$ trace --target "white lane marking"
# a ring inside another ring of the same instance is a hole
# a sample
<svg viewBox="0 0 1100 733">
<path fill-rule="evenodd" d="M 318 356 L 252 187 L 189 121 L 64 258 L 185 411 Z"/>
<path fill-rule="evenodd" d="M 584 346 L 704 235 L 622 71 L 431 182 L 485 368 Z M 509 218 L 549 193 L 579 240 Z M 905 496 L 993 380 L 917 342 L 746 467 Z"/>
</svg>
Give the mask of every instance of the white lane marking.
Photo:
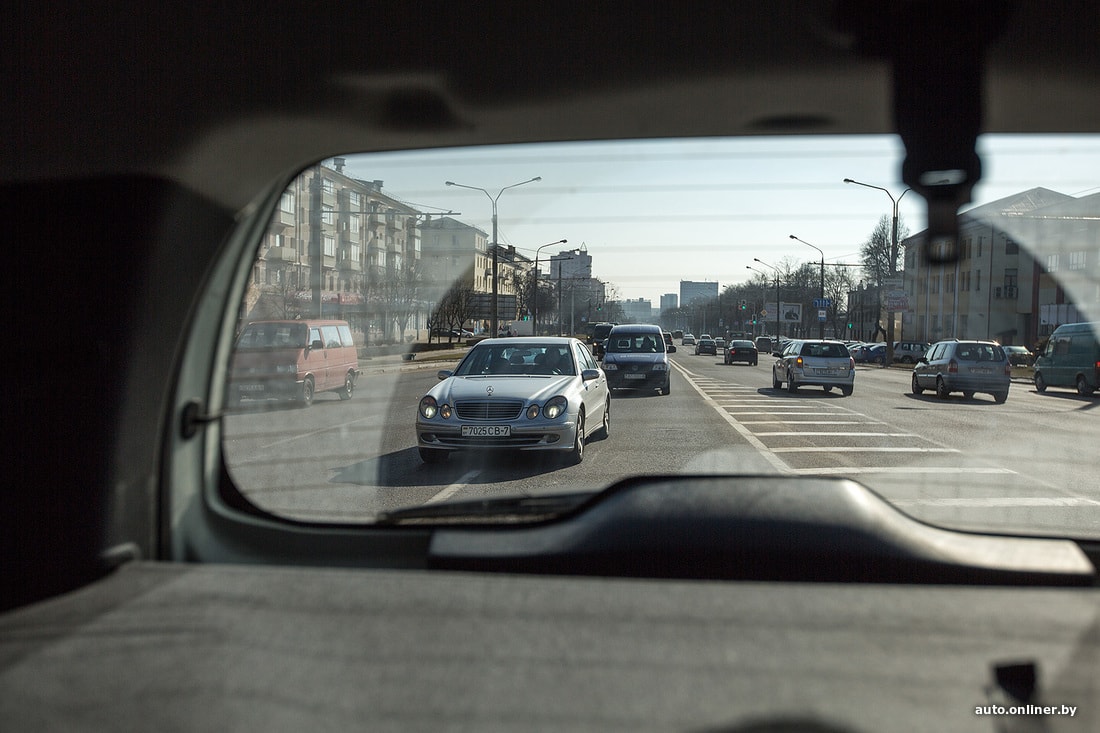
<svg viewBox="0 0 1100 733">
<path fill-rule="evenodd" d="M 959 449 L 945 448 L 899 447 L 857 447 L 842 446 L 838 447 L 802 447 L 770 448 L 773 453 L 800 453 L 823 452 L 861 452 L 900 453 L 904 452 L 911 453 L 960 453 Z"/>
<path fill-rule="evenodd" d="M 455 494 L 463 488 L 474 478 L 480 474 L 480 470 L 472 470 L 462 476 L 455 482 L 448 486 L 426 501 L 425 505 L 444 501 Z"/>
<path fill-rule="evenodd" d="M 731 415 L 781 415 L 785 414 L 789 415 L 812 416 L 824 416 L 838 414 L 833 412 L 816 412 L 794 411 L 788 411 L 772 410 L 770 411 L 726 411 Z M 720 409 L 725 409 L 720 406 L 716 405 Z"/>
<path fill-rule="evenodd" d="M 984 508 L 1001 507 L 1100 507 L 1100 500 L 1081 497 L 990 497 L 959 499 L 952 498 L 905 500 L 889 500 L 893 505 L 904 506 L 979 507 Z"/>
<path fill-rule="evenodd" d="M 774 420 L 766 420 L 740 421 L 744 425 L 786 425 L 790 424 L 807 425 L 886 425 L 883 421 L 855 420 L 846 421 L 832 420 L 800 420 L 776 419 Z"/>
<path fill-rule="evenodd" d="M 848 436 L 873 437 L 920 437 L 914 434 L 906 433 L 872 432 L 846 431 L 847 432 L 813 431 L 778 431 L 774 432 L 759 432 L 753 433 L 759 437 L 772 436 Z"/>
<path fill-rule="evenodd" d="M 992 467 L 964 467 L 930 466 L 849 467 L 803 468 L 795 469 L 795 473 L 804 474 L 837 475 L 862 474 L 884 474 L 897 473 L 909 475 L 914 474 L 979 474 L 1012 475 L 1017 473 L 1011 469 Z"/>
<path fill-rule="evenodd" d="M 679 370 L 695 391 L 736 431 L 751 445 L 780 473 L 788 474 L 792 471 L 787 464 L 777 456 L 761 441 L 754 436 L 752 432 L 739 423 L 692 379 L 688 370 L 673 362 L 674 366 Z"/>
</svg>

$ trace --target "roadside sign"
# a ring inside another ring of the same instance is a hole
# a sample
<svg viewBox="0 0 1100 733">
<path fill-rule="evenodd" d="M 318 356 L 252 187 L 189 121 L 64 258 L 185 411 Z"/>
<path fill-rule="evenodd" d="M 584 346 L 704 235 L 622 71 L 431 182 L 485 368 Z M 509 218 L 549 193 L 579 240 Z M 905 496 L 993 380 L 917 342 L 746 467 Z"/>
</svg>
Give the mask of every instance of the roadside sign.
<svg viewBox="0 0 1100 733">
<path fill-rule="evenodd" d="M 818 309 L 818 318 L 819 322 L 825 322 L 827 317 L 827 311 L 824 309 Z"/>
<path fill-rule="evenodd" d="M 831 299 L 827 298 L 817 298 L 813 300 L 813 307 L 818 309 L 827 308 L 831 307 L 832 303 Z"/>
</svg>

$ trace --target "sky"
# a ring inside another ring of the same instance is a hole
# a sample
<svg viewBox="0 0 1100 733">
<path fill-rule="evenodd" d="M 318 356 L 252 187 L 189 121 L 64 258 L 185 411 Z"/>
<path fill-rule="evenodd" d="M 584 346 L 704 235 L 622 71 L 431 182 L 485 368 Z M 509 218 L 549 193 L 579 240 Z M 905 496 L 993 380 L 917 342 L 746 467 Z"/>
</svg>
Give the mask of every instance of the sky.
<svg viewBox="0 0 1100 733">
<path fill-rule="evenodd" d="M 804 137 L 713 138 L 601 143 L 565 143 L 370 154 L 348 157 L 345 173 L 357 178 L 384 181 L 383 191 L 424 211 L 455 211 L 455 218 L 491 233 L 492 197 L 497 197 L 499 240 L 533 259 L 538 246 L 566 238 L 569 243 L 542 248 L 540 261 L 559 251 L 584 246 L 593 259 L 593 275 L 613 285 L 619 298 L 648 298 L 657 306 L 662 293 L 678 293 L 680 280 L 717 281 L 720 287 L 753 279 L 747 265 L 770 273 L 753 258 L 772 264 L 821 261 L 820 252 L 789 237 L 793 234 L 823 251 L 826 263 L 858 263 L 858 253 L 881 216 L 893 213 L 888 193 L 842 182 L 846 177 L 886 189 L 896 198 L 907 188 L 899 179 L 904 151 L 897 136 Z M 1100 192 L 1100 136 L 997 136 L 979 140 L 984 176 L 973 192 L 973 206 L 1040 186 L 1074 196 Z M 898 210 L 903 224 L 914 233 L 924 228 L 924 202 L 914 191 L 901 196 Z M 489 192 L 445 186 L 447 180 Z M 500 190 L 538 176 L 542 180 Z"/>
</svg>

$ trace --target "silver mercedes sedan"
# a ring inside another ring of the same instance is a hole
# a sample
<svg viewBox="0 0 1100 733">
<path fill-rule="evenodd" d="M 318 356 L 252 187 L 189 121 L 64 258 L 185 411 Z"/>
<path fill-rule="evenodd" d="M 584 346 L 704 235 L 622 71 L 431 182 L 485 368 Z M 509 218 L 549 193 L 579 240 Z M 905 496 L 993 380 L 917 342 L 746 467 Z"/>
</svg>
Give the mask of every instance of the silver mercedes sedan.
<svg viewBox="0 0 1100 733">
<path fill-rule="evenodd" d="M 590 434 L 605 439 L 610 428 L 610 394 L 605 374 L 582 341 L 571 338 L 536 337 L 488 339 L 473 346 L 454 371 L 439 371 L 440 382 L 420 400 L 415 423 L 420 457 L 428 463 L 444 460 L 454 451 L 496 449 L 559 452 L 568 462 L 579 463 L 583 459 L 585 443 Z"/>
</svg>

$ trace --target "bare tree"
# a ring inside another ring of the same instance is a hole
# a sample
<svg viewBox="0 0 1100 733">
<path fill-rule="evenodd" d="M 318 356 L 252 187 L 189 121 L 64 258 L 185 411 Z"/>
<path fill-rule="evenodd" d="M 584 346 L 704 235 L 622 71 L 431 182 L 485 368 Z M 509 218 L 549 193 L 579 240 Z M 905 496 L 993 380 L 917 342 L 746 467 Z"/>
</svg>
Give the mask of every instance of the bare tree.
<svg viewBox="0 0 1100 733">
<path fill-rule="evenodd" d="M 848 336 L 843 333 L 847 329 L 840 326 L 841 303 L 847 303 L 848 293 L 855 288 L 855 278 L 847 267 L 834 267 L 826 269 L 825 286 L 825 296 L 832 302 L 828 310 L 827 316 L 833 327 L 834 335 L 839 338 Z"/>
<path fill-rule="evenodd" d="M 404 268 L 393 277 L 385 280 L 384 288 L 392 317 L 399 331 L 399 340 L 404 342 L 406 329 L 411 315 L 415 311 L 421 295 L 422 276 L 419 268 L 414 261 Z"/>
<path fill-rule="evenodd" d="M 883 214 L 861 248 L 860 259 L 865 277 L 876 285 L 881 296 L 882 287 L 888 279 L 896 275 L 902 254 L 893 239 L 892 230 L 892 218 Z M 877 301 L 876 309 L 874 337 L 881 333 L 888 340 L 888 330 L 882 327 L 882 305 L 881 297 Z M 908 237 L 909 231 L 899 216 L 898 223 L 898 241 Z M 892 350 L 892 346 L 888 344 L 888 349 Z"/>
</svg>

